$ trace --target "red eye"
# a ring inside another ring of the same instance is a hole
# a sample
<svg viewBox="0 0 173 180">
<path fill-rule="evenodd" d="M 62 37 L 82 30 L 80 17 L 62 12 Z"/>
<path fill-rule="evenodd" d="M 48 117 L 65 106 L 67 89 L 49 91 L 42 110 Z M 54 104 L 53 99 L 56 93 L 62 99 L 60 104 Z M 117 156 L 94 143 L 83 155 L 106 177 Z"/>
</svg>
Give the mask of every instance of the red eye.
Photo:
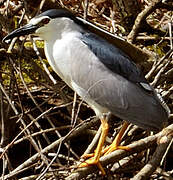
<svg viewBox="0 0 173 180">
<path fill-rule="evenodd" d="M 43 24 L 48 24 L 50 20 L 49 18 L 46 18 L 41 21 Z"/>
</svg>

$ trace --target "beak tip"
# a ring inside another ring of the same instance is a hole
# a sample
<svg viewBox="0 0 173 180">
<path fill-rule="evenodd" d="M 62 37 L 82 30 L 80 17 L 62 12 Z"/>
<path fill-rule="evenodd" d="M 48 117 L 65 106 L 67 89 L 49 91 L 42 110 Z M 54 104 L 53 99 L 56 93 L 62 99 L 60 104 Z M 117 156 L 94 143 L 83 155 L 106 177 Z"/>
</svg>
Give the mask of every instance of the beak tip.
<svg viewBox="0 0 173 180">
<path fill-rule="evenodd" d="M 2 39 L 2 43 L 5 43 L 6 39 L 6 37 L 5 37 Z"/>
<path fill-rule="evenodd" d="M 6 36 L 2 39 L 2 43 L 8 43 L 9 42 L 11 38 L 8 37 L 8 35 Z"/>
<path fill-rule="evenodd" d="M 38 27 L 36 25 L 30 24 L 28 24 L 24 26 L 13 31 L 3 38 L 2 41 L 3 43 L 8 40 L 12 39 L 16 37 L 27 35 L 34 33 L 35 31 Z"/>
<path fill-rule="evenodd" d="M 4 41 L 6 41 L 4 37 L 2 40 L 2 43 L 7 43 Z"/>
</svg>

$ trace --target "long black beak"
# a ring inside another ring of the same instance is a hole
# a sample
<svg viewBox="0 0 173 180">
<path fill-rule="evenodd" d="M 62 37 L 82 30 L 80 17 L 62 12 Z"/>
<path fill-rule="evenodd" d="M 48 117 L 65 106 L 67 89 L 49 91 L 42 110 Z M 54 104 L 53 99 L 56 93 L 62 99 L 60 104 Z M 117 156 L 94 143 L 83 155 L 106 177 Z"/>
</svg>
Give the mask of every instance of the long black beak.
<svg viewBox="0 0 173 180">
<path fill-rule="evenodd" d="M 16 37 L 27 35 L 34 33 L 35 31 L 38 27 L 38 26 L 30 24 L 28 24 L 24 26 L 13 31 L 9 34 L 3 38 L 2 42 L 4 42 L 5 41 L 13 38 Z"/>
</svg>

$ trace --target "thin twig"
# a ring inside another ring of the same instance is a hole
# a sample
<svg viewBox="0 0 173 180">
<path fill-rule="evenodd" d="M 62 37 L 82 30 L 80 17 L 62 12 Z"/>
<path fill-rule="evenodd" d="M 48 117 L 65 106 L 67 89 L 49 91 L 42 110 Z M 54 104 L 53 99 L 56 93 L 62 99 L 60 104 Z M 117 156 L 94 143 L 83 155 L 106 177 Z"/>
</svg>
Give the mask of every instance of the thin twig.
<svg viewBox="0 0 173 180">
<path fill-rule="evenodd" d="M 43 154 L 48 153 L 48 151 L 56 147 L 63 141 L 67 141 L 80 134 L 82 133 L 80 132 L 85 132 L 85 129 L 90 127 L 97 123 L 98 121 L 98 119 L 96 118 L 93 120 L 88 122 L 86 121 L 77 126 L 72 130 L 65 136 L 55 141 L 49 145 L 47 146 L 39 153 L 36 153 L 36 154 L 32 156 L 23 163 L 17 167 L 17 168 L 12 171 L 7 175 L 4 176 L 4 179 L 8 179 L 20 173 L 22 169 L 24 169 L 32 164 L 40 157 L 40 153 L 42 153 Z M 0 180 L 2 180 L 2 178 L 0 178 Z M 15 141 L 14 139 L 13 141 Z"/>
</svg>

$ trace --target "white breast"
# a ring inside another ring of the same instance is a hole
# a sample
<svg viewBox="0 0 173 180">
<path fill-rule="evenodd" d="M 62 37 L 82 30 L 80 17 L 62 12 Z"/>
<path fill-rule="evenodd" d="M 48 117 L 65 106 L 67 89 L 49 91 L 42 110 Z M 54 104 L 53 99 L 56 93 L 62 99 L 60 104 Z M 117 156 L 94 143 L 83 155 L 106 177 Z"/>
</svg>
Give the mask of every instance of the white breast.
<svg viewBox="0 0 173 180">
<path fill-rule="evenodd" d="M 76 42 L 78 39 L 76 38 L 77 34 L 76 32 L 71 32 L 61 37 L 63 38 L 46 42 L 45 43 L 45 53 L 49 63 L 52 68 L 70 87 L 71 79 L 71 69 L 70 67 L 72 59 L 72 53 L 71 46 L 75 46 Z"/>
</svg>

